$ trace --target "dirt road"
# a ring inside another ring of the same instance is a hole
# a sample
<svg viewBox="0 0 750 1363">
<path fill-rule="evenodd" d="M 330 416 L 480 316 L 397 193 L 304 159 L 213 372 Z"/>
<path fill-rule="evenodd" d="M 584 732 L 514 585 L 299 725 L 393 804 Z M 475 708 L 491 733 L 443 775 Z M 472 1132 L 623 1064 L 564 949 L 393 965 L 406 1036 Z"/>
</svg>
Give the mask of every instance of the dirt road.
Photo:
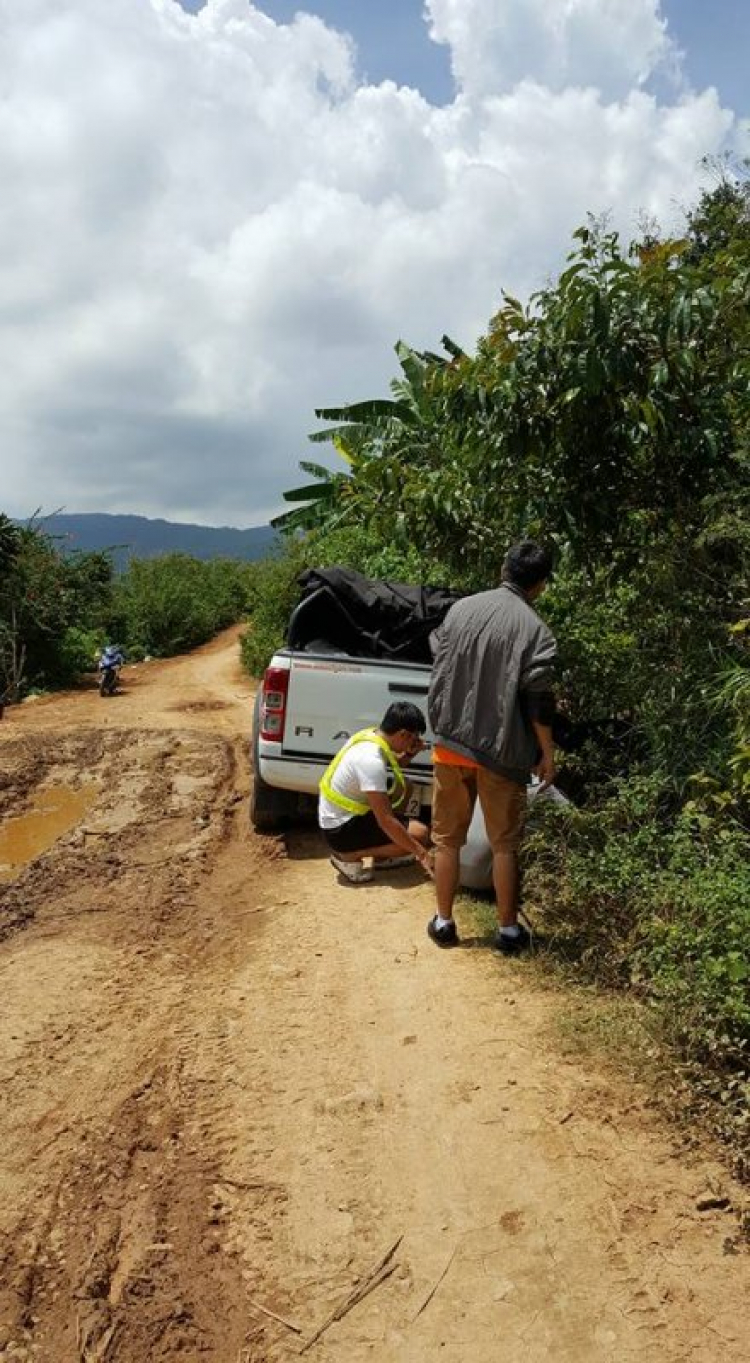
<svg viewBox="0 0 750 1363">
<path fill-rule="evenodd" d="M 339 886 L 313 833 L 295 833 L 287 846 L 250 835 L 247 818 L 250 687 L 239 671 L 235 633 L 187 658 L 125 670 L 123 694 L 105 702 L 94 693 L 67 695 L 10 710 L 0 726 L 0 811 L 7 820 L 50 787 L 79 792 L 85 811 L 69 831 L 0 890 L 0 1357 L 24 1363 L 260 1363 L 293 1358 L 398 1242 L 381 1280 L 306 1352 L 315 1363 L 657 1363 L 737 1363 L 747 1357 L 748 1260 L 735 1250 L 731 1212 L 695 1207 L 714 1179 L 729 1181 L 705 1156 L 680 1154 L 637 1092 L 559 1054 L 555 1040 L 556 995 L 535 987 L 522 963 L 496 960 L 470 937 L 464 950 L 440 954 L 424 936 L 431 893 L 412 870 L 384 873 L 368 887 Z"/>
</svg>

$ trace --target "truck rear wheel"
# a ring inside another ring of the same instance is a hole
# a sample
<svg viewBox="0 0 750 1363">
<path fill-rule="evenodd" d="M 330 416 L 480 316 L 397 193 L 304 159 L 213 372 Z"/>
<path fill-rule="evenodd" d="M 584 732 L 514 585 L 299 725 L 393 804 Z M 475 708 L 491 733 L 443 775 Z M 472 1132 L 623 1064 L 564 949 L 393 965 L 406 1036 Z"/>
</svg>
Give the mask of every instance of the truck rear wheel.
<svg viewBox="0 0 750 1363">
<path fill-rule="evenodd" d="M 250 820 L 255 830 L 260 833 L 272 833 L 282 831 L 292 821 L 292 802 L 295 798 L 293 794 L 270 787 L 255 770 L 250 800 Z"/>
</svg>

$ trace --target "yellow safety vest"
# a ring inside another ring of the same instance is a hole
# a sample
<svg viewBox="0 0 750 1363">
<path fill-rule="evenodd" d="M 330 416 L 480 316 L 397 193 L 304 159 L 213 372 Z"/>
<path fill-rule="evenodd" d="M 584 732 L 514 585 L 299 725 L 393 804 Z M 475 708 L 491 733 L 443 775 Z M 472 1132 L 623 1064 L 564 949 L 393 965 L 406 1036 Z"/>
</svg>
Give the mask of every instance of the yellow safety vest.
<svg viewBox="0 0 750 1363">
<path fill-rule="evenodd" d="M 354 815 L 360 816 L 368 813 L 370 809 L 369 804 L 354 800 L 334 790 L 332 783 L 333 776 L 344 757 L 356 744 L 367 741 L 375 743 L 383 753 L 395 779 L 395 783 L 391 795 L 398 791 L 397 799 L 390 798 L 394 809 L 404 801 L 406 794 L 406 783 L 397 759 L 386 740 L 373 728 L 355 733 L 342 748 L 329 765 L 319 783 L 319 788 L 322 795 L 334 805 Z"/>
</svg>

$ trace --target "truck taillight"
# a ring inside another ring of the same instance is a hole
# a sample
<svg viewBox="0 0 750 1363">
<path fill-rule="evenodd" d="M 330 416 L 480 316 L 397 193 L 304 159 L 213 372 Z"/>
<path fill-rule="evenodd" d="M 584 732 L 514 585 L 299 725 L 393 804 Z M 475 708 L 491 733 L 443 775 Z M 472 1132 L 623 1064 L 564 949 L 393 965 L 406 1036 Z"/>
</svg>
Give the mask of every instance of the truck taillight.
<svg viewBox="0 0 750 1363">
<path fill-rule="evenodd" d="M 267 669 L 264 676 L 260 712 L 260 738 L 272 741 L 283 741 L 289 681 L 289 670 L 271 667 Z"/>
</svg>

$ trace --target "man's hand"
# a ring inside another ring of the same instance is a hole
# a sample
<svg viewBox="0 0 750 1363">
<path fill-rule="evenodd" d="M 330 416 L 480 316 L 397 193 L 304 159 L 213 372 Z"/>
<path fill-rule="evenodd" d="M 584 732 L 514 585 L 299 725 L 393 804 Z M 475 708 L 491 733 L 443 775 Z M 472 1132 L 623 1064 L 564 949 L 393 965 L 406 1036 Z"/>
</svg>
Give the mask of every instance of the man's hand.
<svg viewBox="0 0 750 1363">
<path fill-rule="evenodd" d="M 556 769 L 553 749 L 542 753 L 541 759 L 533 769 L 534 775 L 538 777 L 542 784 L 541 789 L 546 789 L 553 784 L 556 776 Z"/>
<path fill-rule="evenodd" d="M 418 854 L 417 859 L 428 877 L 434 880 L 434 871 L 432 853 L 425 848 Z"/>
<path fill-rule="evenodd" d="M 408 830 L 394 814 L 388 796 L 382 792 L 366 791 L 366 798 L 385 836 L 385 840 L 394 844 L 404 854 L 414 856 L 427 874 L 432 878 L 433 874 L 432 864 L 427 850 L 422 843 L 412 836 Z"/>
<path fill-rule="evenodd" d="M 541 790 L 546 789 L 553 784 L 556 774 L 554 751 L 554 744 L 551 726 L 541 724 L 537 719 L 532 719 L 532 725 L 535 732 L 541 754 L 540 761 L 533 767 L 533 773 L 542 781 Z"/>
</svg>

